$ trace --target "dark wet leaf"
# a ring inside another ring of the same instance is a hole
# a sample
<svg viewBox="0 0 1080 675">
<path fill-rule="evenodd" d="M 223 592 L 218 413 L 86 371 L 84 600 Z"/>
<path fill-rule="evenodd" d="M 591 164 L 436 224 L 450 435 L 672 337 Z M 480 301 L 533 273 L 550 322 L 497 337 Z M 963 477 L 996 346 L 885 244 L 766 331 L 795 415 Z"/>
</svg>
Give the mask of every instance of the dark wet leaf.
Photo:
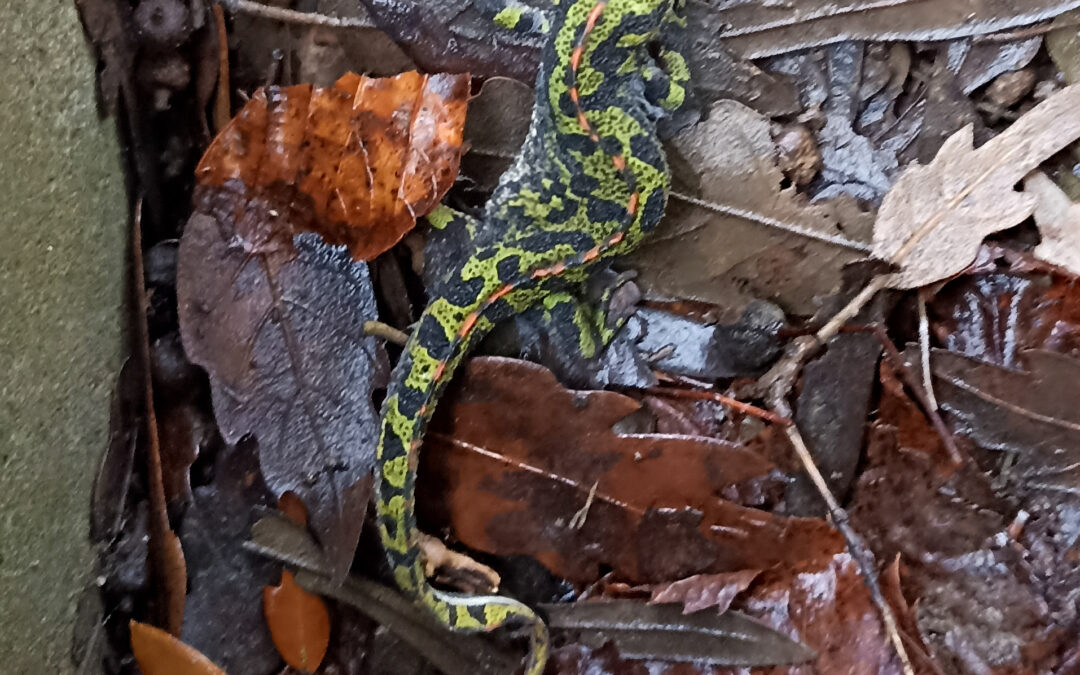
<svg viewBox="0 0 1080 675">
<path fill-rule="evenodd" d="M 856 564 L 848 553 L 841 553 L 832 557 L 824 569 L 806 569 L 794 572 L 766 571 L 754 584 L 748 592 L 736 599 L 733 608 L 799 641 L 817 653 L 814 663 L 779 671 L 788 675 L 806 675 L 840 673 L 851 675 L 900 675 L 903 670 L 893 647 L 885 634 L 879 611 L 874 605 Z"/>
<path fill-rule="evenodd" d="M 1013 368 L 1006 369 L 942 350 L 934 350 L 931 362 L 938 396 L 943 408 L 950 413 L 959 432 L 972 437 L 981 447 L 1013 454 L 1016 464 L 1008 470 L 1009 475 L 1030 490 L 1048 490 L 1059 496 L 1069 494 L 1080 499 L 1080 390 L 1080 361 L 1057 353 L 1035 350 L 1021 352 Z"/>
<path fill-rule="evenodd" d="M 864 443 L 865 421 L 872 406 L 871 396 L 876 376 L 876 364 L 882 349 L 880 341 L 872 333 L 840 335 L 830 341 L 824 355 L 808 364 L 804 369 L 801 388 L 797 400 L 795 420 L 808 445 L 816 464 L 836 497 L 843 501 L 851 488 L 861 456 Z M 800 472 L 787 491 L 787 514 L 803 516 L 825 516 L 827 507 L 805 472 Z"/>
<path fill-rule="evenodd" d="M 225 191 L 203 188 L 181 242 L 178 290 L 182 334 L 188 355 L 210 373 L 215 414 L 225 440 L 232 443 L 249 434 L 258 439 L 260 466 L 267 485 L 276 496 L 292 490 L 308 505 L 314 529 L 341 575 L 348 568 L 362 524 L 367 494 L 356 485 L 372 468 L 378 420 L 370 396 L 385 367 L 381 347 L 363 332 L 363 323 L 378 316 L 366 266 L 355 264 L 343 248 L 328 246 L 311 233 L 292 236 L 297 211 L 287 202 L 242 198 Z"/>
<path fill-rule="evenodd" d="M 1017 365 L 1019 352 L 1026 349 L 1045 349 L 1076 356 L 1080 354 L 1080 283 L 1076 279 L 1055 274 L 1008 272 L 966 276 L 946 286 L 930 305 L 935 335 L 947 350 L 1006 367 Z"/>
<path fill-rule="evenodd" d="M 504 30 L 494 23 L 491 16 L 478 11 L 470 0 L 444 0 L 427 3 L 405 3 L 398 0 L 361 0 L 372 20 L 396 41 L 415 63 L 424 69 L 437 72 L 467 72 L 490 76 L 503 75 L 531 83 L 535 78 L 543 36 Z"/>
<path fill-rule="evenodd" d="M 804 0 L 798 3 L 737 3 L 720 7 L 705 3 L 690 3 L 690 24 L 719 29 L 729 49 L 747 58 L 756 58 L 814 46 L 854 40 L 946 40 L 997 32 L 1049 19 L 1080 6 L 1076 0 L 942 0 L 931 2 L 905 0 L 883 3 L 872 0 Z"/>
<path fill-rule="evenodd" d="M 822 520 L 781 518 L 740 504 L 758 504 L 775 483 L 770 465 L 753 452 L 711 438 L 617 433 L 611 428 L 641 407 L 635 400 L 612 392 L 564 390 L 548 370 L 526 362 L 497 358 L 475 358 L 467 365 L 440 410 L 422 455 L 420 508 L 433 524 L 448 517 L 459 540 L 472 548 L 503 555 L 532 555 L 565 579 L 588 584 L 598 578 L 601 564 L 611 567 L 619 579 L 630 581 L 665 581 L 699 573 L 711 573 L 772 566 L 794 567 L 808 560 L 820 560 L 844 548 L 837 534 Z"/>
<path fill-rule="evenodd" d="M 1036 576 L 1031 562 L 1019 548 L 1008 544 L 1007 527 L 1015 508 L 996 494 L 990 478 L 972 462 L 952 467 L 938 437 L 916 406 L 904 397 L 899 383 L 883 365 L 883 396 L 879 421 L 873 426 L 868 451 L 868 466 L 860 478 L 852 502 L 853 523 L 865 535 L 879 560 L 893 559 L 899 553 L 905 566 L 904 591 L 918 602 L 918 629 L 943 664 L 953 664 L 963 672 L 1011 673 L 1040 672 L 1063 638 L 1047 605 L 1055 596 Z"/>
<path fill-rule="evenodd" d="M 276 565 L 251 554 L 243 548 L 256 507 L 271 507 L 273 502 L 259 474 L 256 448 L 250 442 L 222 449 L 215 462 L 213 482 L 194 489 L 194 500 L 183 520 L 180 537 L 188 563 L 190 585 L 181 638 L 230 673 L 270 672 L 279 662 L 262 610 L 262 587 L 277 581 Z"/>
<path fill-rule="evenodd" d="M 626 600 L 570 603 L 544 606 L 552 629 L 572 634 L 576 642 L 598 649 L 608 642 L 613 642 L 621 657 L 666 662 L 691 662 L 704 665 L 764 666 L 797 663 L 812 659 L 814 654 L 812 650 L 777 631 L 736 612 L 717 613 L 713 611 L 684 614 L 681 605 L 652 605 Z"/>
</svg>

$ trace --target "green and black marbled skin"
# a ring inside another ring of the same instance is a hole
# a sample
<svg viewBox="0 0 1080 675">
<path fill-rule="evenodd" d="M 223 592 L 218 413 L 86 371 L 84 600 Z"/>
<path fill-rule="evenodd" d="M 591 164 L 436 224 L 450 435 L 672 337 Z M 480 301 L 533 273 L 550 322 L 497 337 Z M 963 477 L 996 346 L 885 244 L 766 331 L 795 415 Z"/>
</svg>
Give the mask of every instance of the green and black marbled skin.
<svg viewBox="0 0 1080 675">
<path fill-rule="evenodd" d="M 414 499 L 418 450 L 427 425 L 449 379 L 471 347 L 499 321 L 538 304 L 551 309 L 570 298 L 567 292 L 584 281 L 592 264 L 629 252 L 657 225 L 664 212 L 670 180 L 663 150 L 655 129 L 659 119 L 682 104 L 688 73 L 683 58 L 660 42 L 665 28 L 678 23 L 679 0 L 560 0 L 554 17 L 538 17 L 510 4 L 494 18 L 501 26 L 546 29 L 548 36 L 538 76 L 531 129 L 517 160 L 502 178 L 479 221 L 441 207 L 428 217 L 435 227 L 463 227 L 473 242 L 472 254 L 430 289 L 435 293 L 398 361 L 383 407 L 378 453 L 377 507 L 380 533 L 397 584 L 454 631 L 487 631 L 516 620 L 531 625 L 532 648 L 525 674 L 539 675 L 548 657 L 547 627 L 529 607 L 506 596 L 477 596 L 440 591 L 427 582 L 418 546 Z M 594 351 L 595 344 L 582 344 L 583 351 Z"/>
</svg>

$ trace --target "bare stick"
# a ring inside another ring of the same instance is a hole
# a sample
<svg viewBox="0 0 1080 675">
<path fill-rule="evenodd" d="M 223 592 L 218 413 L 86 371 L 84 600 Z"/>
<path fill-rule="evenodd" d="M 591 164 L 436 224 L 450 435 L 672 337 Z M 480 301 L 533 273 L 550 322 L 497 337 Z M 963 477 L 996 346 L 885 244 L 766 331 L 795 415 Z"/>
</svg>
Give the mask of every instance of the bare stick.
<svg viewBox="0 0 1080 675">
<path fill-rule="evenodd" d="M 408 340 L 408 334 L 389 325 L 378 321 L 365 321 L 363 325 L 363 329 L 366 334 L 384 339 L 388 342 L 401 346 L 405 345 Z"/>
<path fill-rule="evenodd" d="M 333 28 L 372 28 L 376 26 L 368 17 L 351 17 L 343 18 L 313 13 L 301 12 L 267 5 L 249 0 L 224 0 L 222 4 L 232 11 L 249 15 L 293 24 L 321 26 Z"/>
<path fill-rule="evenodd" d="M 881 590 L 876 573 L 873 554 L 850 524 L 849 518 L 832 493 L 816 465 L 797 427 L 795 425 L 784 428 L 784 432 L 793 446 L 799 458 L 815 486 L 826 503 L 835 527 L 844 537 L 848 549 L 855 561 L 869 590 L 872 600 L 880 613 L 888 636 L 901 662 L 905 675 L 915 675 L 911 661 L 898 629 L 898 624 Z"/>
</svg>

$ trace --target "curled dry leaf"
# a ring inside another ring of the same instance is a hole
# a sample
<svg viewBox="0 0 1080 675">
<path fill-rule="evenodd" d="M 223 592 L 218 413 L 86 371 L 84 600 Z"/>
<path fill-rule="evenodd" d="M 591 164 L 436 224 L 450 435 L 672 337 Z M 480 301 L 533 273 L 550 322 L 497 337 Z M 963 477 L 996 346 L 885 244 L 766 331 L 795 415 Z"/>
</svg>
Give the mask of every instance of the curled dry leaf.
<svg viewBox="0 0 1080 675">
<path fill-rule="evenodd" d="M 131 645 L 135 658 L 143 675 L 226 675 L 226 673 L 198 651 L 178 640 L 168 633 L 152 626 L 135 621 L 130 622 Z"/>
<path fill-rule="evenodd" d="M 1060 91 L 1022 116 L 1004 132 L 977 149 L 973 149 L 973 133 L 970 125 L 950 137 L 929 165 L 909 167 L 885 197 L 874 231 L 873 252 L 876 257 L 900 266 L 900 271 L 891 276 L 889 284 L 892 288 L 908 289 L 926 285 L 959 273 L 975 259 L 979 244 L 987 235 L 1016 225 L 1032 214 L 1036 203 L 1035 197 L 1014 190 L 1014 186 L 1043 161 L 1080 137 L 1080 117 L 1074 113 L 1080 106 L 1080 85 L 1073 85 Z"/>
<path fill-rule="evenodd" d="M 1034 251 L 1035 256 L 1044 261 L 1064 268 L 1075 274 L 1080 275 L 1080 204 L 1073 202 L 1065 192 L 1045 174 L 1037 171 L 1029 175 L 1024 181 L 1025 192 L 1035 197 L 1037 201 L 1033 216 L 1041 235 L 1041 241 Z"/>
<path fill-rule="evenodd" d="M 570 391 L 559 385 L 550 371 L 534 364 L 502 358 L 471 359 L 438 415 L 428 439 L 431 450 L 422 453 L 420 506 L 432 522 L 448 514 L 458 538 L 472 548 L 503 555 L 532 555 L 561 577 L 583 584 L 597 580 L 601 566 L 612 567 L 617 578 L 631 582 L 659 582 L 701 573 L 717 573 L 776 566 L 789 568 L 824 559 L 844 549 L 842 539 L 821 519 L 782 518 L 744 504 L 761 504 L 777 486 L 771 465 L 754 452 L 710 438 L 653 434 L 618 434 L 612 427 L 642 406 L 634 400 L 618 393 Z"/>
<path fill-rule="evenodd" d="M 263 604 L 265 617 L 276 647 L 282 657 L 291 667 L 304 671 L 313 671 L 318 668 L 326 653 L 330 637 L 330 618 L 324 602 L 320 597 L 309 593 L 296 584 L 290 571 L 283 571 L 280 585 L 276 587 L 266 586 L 263 590 Z"/>
<path fill-rule="evenodd" d="M 435 206 L 453 183 L 458 171 L 469 79 L 467 75 L 405 73 L 389 78 L 374 79 L 349 72 L 328 89 L 307 85 L 257 90 L 244 108 L 213 141 L 195 170 L 199 185 L 230 188 L 255 197 L 273 192 L 293 211 L 309 211 L 311 217 L 294 223 L 298 228 L 316 231 L 331 243 L 346 244 L 356 259 L 370 259 L 394 245 L 415 225 L 415 220 Z"/>
<path fill-rule="evenodd" d="M 259 441 L 259 464 L 268 487 L 277 496 L 291 489 L 309 509 L 313 528 L 341 574 L 348 568 L 361 528 L 367 495 L 357 482 L 372 469 L 378 418 L 370 397 L 386 357 L 375 340 L 364 333 L 363 323 L 378 316 L 366 265 L 356 265 L 344 249 L 327 245 L 310 233 L 293 236 L 297 224 L 311 217 L 280 191 L 253 198 L 227 189 L 202 187 L 197 190 L 195 214 L 190 218 L 180 243 L 177 287 L 180 325 L 184 346 L 191 359 L 209 372 L 215 415 L 226 442 L 235 443 L 249 433 Z"/>
<path fill-rule="evenodd" d="M 651 603 L 669 603 L 678 602 L 683 604 L 683 611 L 688 614 L 715 606 L 719 612 L 725 612 L 737 595 L 746 589 L 755 578 L 760 574 L 760 570 L 744 570 L 725 574 L 697 575 L 652 588 Z"/>
</svg>

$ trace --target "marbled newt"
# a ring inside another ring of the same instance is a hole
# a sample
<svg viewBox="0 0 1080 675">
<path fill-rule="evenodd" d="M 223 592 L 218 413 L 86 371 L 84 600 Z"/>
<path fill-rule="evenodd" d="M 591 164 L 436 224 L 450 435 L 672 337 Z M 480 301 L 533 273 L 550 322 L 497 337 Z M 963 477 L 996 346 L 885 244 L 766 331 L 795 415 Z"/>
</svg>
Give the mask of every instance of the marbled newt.
<svg viewBox="0 0 1080 675">
<path fill-rule="evenodd" d="M 432 588 L 425 576 L 414 509 L 414 491 L 420 442 L 439 398 L 464 356 L 496 323 L 534 306 L 574 301 L 572 291 L 583 283 L 593 265 L 631 251 L 655 228 L 664 213 L 670 180 L 664 152 L 656 131 L 658 121 L 682 104 L 689 75 L 683 57 L 664 43 L 665 29 L 680 24 L 681 0 L 558 0 L 552 17 L 538 17 L 521 4 L 508 5 L 494 17 L 499 26 L 547 32 L 537 83 L 530 131 L 516 160 L 502 177 L 479 220 L 441 206 L 428 217 L 434 227 L 463 227 L 472 241 L 471 255 L 436 287 L 395 368 L 383 407 L 378 453 L 377 510 L 380 535 L 397 585 L 453 631 L 486 631 L 520 620 L 531 627 L 531 650 L 525 673 L 539 675 L 548 656 L 547 629 L 535 612 L 519 601 L 499 595 L 476 596 Z"/>
</svg>

